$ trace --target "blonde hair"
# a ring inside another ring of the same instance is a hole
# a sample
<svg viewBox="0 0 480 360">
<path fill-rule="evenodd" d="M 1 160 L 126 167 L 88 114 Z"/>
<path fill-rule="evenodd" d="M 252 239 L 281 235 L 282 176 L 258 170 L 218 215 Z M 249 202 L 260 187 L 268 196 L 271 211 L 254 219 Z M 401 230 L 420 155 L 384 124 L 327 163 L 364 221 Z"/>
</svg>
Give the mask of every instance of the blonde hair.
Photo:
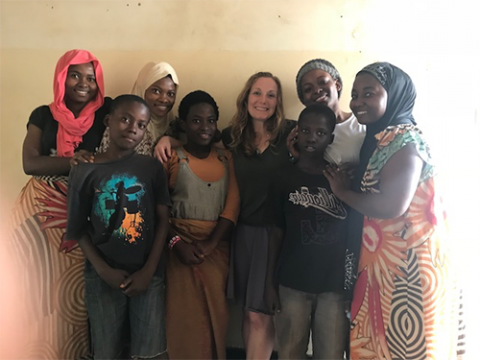
<svg viewBox="0 0 480 360">
<path fill-rule="evenodd" d="M 248 98 L 253 85 L 259 78 L 270 78 L 274 80 L 278 88 L 277 95 L 277 103 L 275 112 L 265 123 L 265 130 L 271 134 L 271 139 L 272 145 L 277 138 L 279 133 L 285 125 L 285 118 L 283 104 L 282 87 L 279 79 L 269 72 L 258 72 L 249 78 L 239 95 L 236 102 L 237 110 L 231 122 L 231 136 L 232 140 L 231 144 L 227 144 L 231 148 L 241 147 L 244 152 L 248 155 L 252 155 L 256 152 L 255 139 L 255 134 L 252 123 L 252 119 L 248 111 Z"/>
</svg>

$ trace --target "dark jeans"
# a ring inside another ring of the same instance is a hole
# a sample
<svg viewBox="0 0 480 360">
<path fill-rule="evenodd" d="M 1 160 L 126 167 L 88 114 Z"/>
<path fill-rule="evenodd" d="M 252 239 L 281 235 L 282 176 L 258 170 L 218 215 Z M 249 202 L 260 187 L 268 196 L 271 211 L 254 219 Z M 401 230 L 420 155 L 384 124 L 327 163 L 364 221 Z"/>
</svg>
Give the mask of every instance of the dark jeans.
<svg viewBox="0 0 480 360">
<path fill-rule="evenodd" d="M 94 359 L 116 359 L 122 352 L 126 344 L 130 343 L 131 357 L 150 358 L 166 352 L 165 315 L 165 289 L 163 277 L 153 276 L 149 286 L 143 294 L 131 297 L 125 296 L 120 289 L 113 289 L 99 277 L 97 273 L 93 270 L 85 270 L 85 301 L 90 320 Z"/>
<path fill-rule="evenodd" d="M 280 359 L 304 359 L 306 353 L 311 331 L 313 350 L 313 359 L 343 359 L 347 339 L 346 336 L 349 326 L 344 307 L 343 295 L 331 292 L 318 294 L 311 294 L 280 286 L 279 293 L 281 305 L 281 312 L 275 315 L 275 325 L 278 348 L 278 355 Z"/>
</svg>

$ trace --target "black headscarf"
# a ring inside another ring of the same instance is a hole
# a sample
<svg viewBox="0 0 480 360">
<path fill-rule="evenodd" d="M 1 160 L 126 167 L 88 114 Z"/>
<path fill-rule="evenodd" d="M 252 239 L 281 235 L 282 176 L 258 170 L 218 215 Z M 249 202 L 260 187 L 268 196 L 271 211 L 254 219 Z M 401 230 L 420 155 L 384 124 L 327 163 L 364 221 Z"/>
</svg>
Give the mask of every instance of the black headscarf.
<svg viewBox="0 0 480 360">
<path fill-rule="evenodd" d="M 416 124 L 412 113 L 415 101 L 416 95 L 415 87 L 409 75 L 397 67 L 387 62 L 378 62 L 366 66 L 362 70 L 358 72 L 356 76 L 363 74 L 370 74 L 382 85 L 388 94 L 386 111 L 382 118 L 371 124 L 367 125 L 366 136 L 360 152 L 360 161 L 354 177 L 353 186 L 354 190 L 360 192 L 361 182 L 368 165 L 370 159 L 377 146 L 377 141 L 374 136 L 388 128 L 386 127 L 402 124 Z M 349 215 L 348 240 L 347 245 L 344 288 L 348 299 L 352 299 L 354 284 L 358 270 L 358 262 L 362 238 L 364 215 L 352 209 Z"/>
</svg>

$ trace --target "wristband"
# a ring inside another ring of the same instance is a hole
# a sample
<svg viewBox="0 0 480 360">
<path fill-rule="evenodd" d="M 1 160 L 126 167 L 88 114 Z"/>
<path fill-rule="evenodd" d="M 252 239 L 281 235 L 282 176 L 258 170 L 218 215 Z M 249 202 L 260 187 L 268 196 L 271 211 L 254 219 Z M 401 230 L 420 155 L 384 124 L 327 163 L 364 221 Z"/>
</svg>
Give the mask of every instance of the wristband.
<svg viewBox="0 0 480 360">
<path fill-rule="evenodd" d="M 170 249 L 174 249 L 173 248 L 177 242 L 181 240 L 180 236 L 176 235 L 170 239 L 168 243 L 169 250 Z"/>
</svg>

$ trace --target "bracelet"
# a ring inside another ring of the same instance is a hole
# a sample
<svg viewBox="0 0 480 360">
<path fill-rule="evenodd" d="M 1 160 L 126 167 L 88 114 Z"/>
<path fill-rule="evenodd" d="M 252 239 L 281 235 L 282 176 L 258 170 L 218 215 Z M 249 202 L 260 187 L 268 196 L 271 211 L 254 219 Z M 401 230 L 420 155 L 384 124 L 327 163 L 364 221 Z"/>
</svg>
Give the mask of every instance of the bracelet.
<svg viewBox="0 0 480 360">
<path fill-rule="evenodd" d="M 168 243 L 168 247 L 169 249 L 173 249 L 173 248 L 178 241 L 182 241 L 181 240 L 180 236 L 176 235 L 174 236 L 170 239 Z"/>
</svg>

